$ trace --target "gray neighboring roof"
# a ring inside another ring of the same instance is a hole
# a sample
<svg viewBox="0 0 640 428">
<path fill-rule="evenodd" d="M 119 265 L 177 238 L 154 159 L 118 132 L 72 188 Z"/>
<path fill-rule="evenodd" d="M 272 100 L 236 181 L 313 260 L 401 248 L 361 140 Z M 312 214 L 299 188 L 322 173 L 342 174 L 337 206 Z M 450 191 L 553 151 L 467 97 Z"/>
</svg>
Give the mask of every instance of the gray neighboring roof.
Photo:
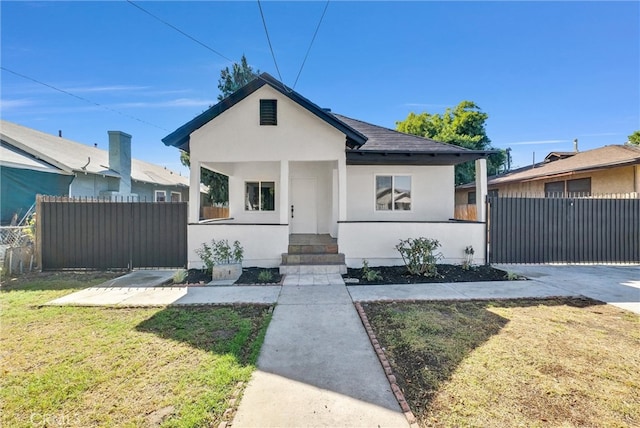
<svg viewBox="0 0 640 428">
<path fill-rule="evenodd" d="M 318 106 L 298 93 L 287 87 L 267 73 L 262 73 L 247 84 L 232 94 L 162 139 L 163 143 L 168 146 L 174 146 L 189 153 L 190 134 L 195 131 L 239 102 L 262 87 L 268 85 L 304 108 L 341 132 L 346 135 L 346 144 L 350 147 L 360 146 L 366 142 L 366 137 L 346 124 L 337 119 L 332 114 Z"/>
<path fill-rule="evenodd" d="M 488 186 L 496 186 L 502 184 L 540 180 L 550 178 L 567 175 L 572 173 L 583 172 L 640 164 L 640 147 L 629 145 L 610 145 L 590 150 L 576 153 L 569 157 L 551 161 L 542 162 L 531 166 L 522 167 L 500 175 L 489 177 Z M 461 189 L 473 187 L 476 183 L 469 183 L 456 187 Z"/>
<path fill-rule="evenodd" d="M 37 159 L 54 166 L 65 173 L 89 173 L 114 177 L 121 177 L 118 173 L 109 169 L 109 155 L 108 151 L 42 132 L 10 122 L 2 120 L 0 124 L 0 137 L 4 142 Z M 131 179 L 140 182 L 169 186 L 189 187 L 189 179 L 162 166 L 132 158 L 131 171 Z"/>
<path fill-rule="evenodd" d="M 0 166 L 21 169 L 26 169 L 61 174 L 68 174 L 53 166 L 11 146 L 0 143 Z"/>
</svg>

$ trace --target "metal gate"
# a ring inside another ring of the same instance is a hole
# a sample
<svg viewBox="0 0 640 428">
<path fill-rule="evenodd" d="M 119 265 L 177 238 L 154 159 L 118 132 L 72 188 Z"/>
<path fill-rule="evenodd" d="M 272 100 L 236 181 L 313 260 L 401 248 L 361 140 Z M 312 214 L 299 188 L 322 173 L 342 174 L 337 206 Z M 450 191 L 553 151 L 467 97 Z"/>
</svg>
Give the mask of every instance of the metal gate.
<svg viewBox="0 0 640 428">
<path fill-rule="evenodd" d="M 640 262 L 640 199 L 564 198 L 488 197 L 488 227 L 489 259 L 490 263 L 548 263 L 555 262 L 578 263 L 627 263 Z"/>
<path fill-rule="evenodd" d="M 77 200 L 68 198 L 39 196 L 37 202 L 37 245 L 40 265 L 43 270 L 70 269 L 101 269 L 167 267 L 185 267 L 187 259 L 187 202 L 116 202 L 92 199 Z"/>
</svg>

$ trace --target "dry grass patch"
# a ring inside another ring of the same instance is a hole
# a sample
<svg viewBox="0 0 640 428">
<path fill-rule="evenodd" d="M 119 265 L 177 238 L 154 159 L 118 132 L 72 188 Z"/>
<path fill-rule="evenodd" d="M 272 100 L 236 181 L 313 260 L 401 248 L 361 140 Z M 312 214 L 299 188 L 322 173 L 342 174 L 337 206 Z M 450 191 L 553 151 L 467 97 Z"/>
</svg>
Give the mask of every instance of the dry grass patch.
<svg viewBox="0 0 640 428">
<path fill-rule="evenodd" d="M 80 288 L 98 284 L 108 278 L 89 273 L 86 279 L 80 274 L 58 274 L 30 278 L 11 283 L 0 291 L 2 375 L 0 397 L 2 407 L 0 425 L 13 427 L 40 426 L 207 426 L 219 423 L 237 382 L 249 380 L 270 317 L 267 306 L 161 308 L 89 308 L 40 306 L 48 301 Z"/>
<path fill-rule="evenodd" d="M 614 427 L 640 426 L 640 316 L 590 299 L 547 299 L 538 300 L 396 303 L 379 303 L 363 305 L 374 329 L 390 360 L 399 382 L 412 409 L 422 426 L 436 427 L 467 426 L 497 427 L 512 426 L 541 427 Z"/>
</svg>

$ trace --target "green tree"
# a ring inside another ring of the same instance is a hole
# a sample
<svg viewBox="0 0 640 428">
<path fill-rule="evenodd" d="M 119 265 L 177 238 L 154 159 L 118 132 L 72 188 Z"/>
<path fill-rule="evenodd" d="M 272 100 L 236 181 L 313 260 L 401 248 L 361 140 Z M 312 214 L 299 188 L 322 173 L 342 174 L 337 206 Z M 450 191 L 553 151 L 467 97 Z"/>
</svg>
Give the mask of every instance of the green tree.
<svg viewBox="0 0 640 428">
<path fill-rule="evenodd" d="M 453 108 L 447 108 L 443 114 L 432 114 L 425 112 L 418 114 L 411 112 L 405 120 L 396 122 L 396 129 L 399 131 L 432 139 L 445 143 L 451 144 L 473 150 L 494 150 L 486 133 L 485 124 L 489 114 L 483 112 L 473 101 L 463 101 Z M 461 164 L 455 166 L 455 184 L 464 184 L 475 180 L 475 165 L 472 161 Z M 489 175 L 497 174 L 507 159 L 506 151 L 488 156 L 487 167 Z"/>
<path fill-rule="evenodd" d="M 221 92 L 218 96 L 218 101 L 221 101 L 251 81 L 260 73 L 258 69 L 254 71 L 252 67 L 248 65 L 245 55 L 243 54 L 240 60 L 240 63 L 234 63 L 231 70 L 227 67 L 221 71 L 218 83 L 218 88 Z"/>
<path fill-rule="evenodd" d="M 239 63 L 234 63 L 231 68 L 227 67 L 220 72 L 220 77 L 218 81 L 218 89 L 221 91 L 217 98 L 220 102 L 254 79 L 259 74 L 259 70 L 254 71 L 252 67 L 248 65 L 245 55 L 243 54 Z M 205 168 L 201 168 L 201 182 L 208 187 L 208 197 L 211 202 L 216 203 L 228 203 L 228 177 L 224 175 L 211 171 Z M 190 165 L 190 153 L 181 151 L 180 156 L 180 160 L 183 165 L 189 167 Z"/>
<path fill-rule="evenodd" d="M 200 181 L 208 187 L 208 193 L 207 195 L 210 202 L 222 204 L 228 203 L 228 177 L 205 168 L 201 168 Z M 184 166 L 189 167 L 190 165 L 190 158 L 189 153 L 182 151 L 180 153 L 180 161 Z"/>
<path fill-rule="evenodd" d="M 637 130 L 632 134 L 628 136 L 628 142 L 629 144 L 638 145 L 640 146 L 640 130 Z"/>
</svg>

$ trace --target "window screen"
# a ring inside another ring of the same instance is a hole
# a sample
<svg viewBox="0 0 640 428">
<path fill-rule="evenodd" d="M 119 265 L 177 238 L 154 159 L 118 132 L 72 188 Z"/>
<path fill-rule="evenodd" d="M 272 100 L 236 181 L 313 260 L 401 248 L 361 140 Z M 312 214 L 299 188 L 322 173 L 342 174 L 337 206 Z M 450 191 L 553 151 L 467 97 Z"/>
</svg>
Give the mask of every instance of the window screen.
<svg viewBox="0 0 640 428">
<path fill-rule="evenodd" d="M 591 195 L 591 178 L 586 178 L 582 179 L 568 180 L 567 183 L 567 188 L 568 196 L 573 197 L 583 197 Z"/>
</svg>

